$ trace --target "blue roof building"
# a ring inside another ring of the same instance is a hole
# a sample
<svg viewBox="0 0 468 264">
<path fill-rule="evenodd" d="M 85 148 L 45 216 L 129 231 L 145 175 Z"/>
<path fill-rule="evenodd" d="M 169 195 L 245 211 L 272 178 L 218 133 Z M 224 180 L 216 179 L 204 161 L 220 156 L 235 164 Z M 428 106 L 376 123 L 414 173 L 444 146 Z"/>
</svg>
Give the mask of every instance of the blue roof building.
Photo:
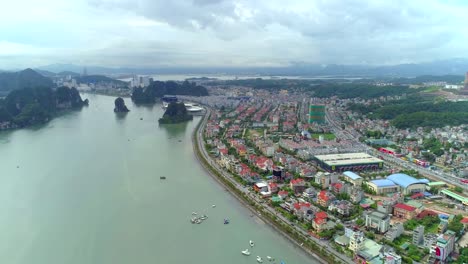
<svg viewBox="0 0 468 264">
<path fill-rule="evenodd" d="M 380 195 L 381 194 L 394 193 L 399 191 L 400 190 L 400 186 L 396 184 L 392 181 L 387 179 L 379 179 L 377 180 L 373 180 L 368 183 L 368 186 L 375 191 L 375 193 Z"/>
<path fill-rule="evenodd" d="M 422 193 L 424 192 L 426 188 L 426 184 L 430 181 L 426 179 L 417 179 L 406 174 L 400 173 L 396 173 L 398 174 L 393 174 L 387 177 L 387 179 L 391 181 L 400 186 L 404 194 L 407 195 L 420 192 Z"/>
<path fill-rule="evenodd" d="M 357 174 L 353 172 L 349 171 L 344 171 L 346 172 L 342 173 L 351 179 L 354 180 L 362 178 L 363 177 L 361 177 Z"/>
<path fill-rule="evenodd" d="M 361 186 L 362 184 L 363 178 L 357 174 L 351 171 L 346 171 L 344 172 L 343 173 L 344 177 L 347 181 L 351 183 L 355 186 Z"/>
</svg>

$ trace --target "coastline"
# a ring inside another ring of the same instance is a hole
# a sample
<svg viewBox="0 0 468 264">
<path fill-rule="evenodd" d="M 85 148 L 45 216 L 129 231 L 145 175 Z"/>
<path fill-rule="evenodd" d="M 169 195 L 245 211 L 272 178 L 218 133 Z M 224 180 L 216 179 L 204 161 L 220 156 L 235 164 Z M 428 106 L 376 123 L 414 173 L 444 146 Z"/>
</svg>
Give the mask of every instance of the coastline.
<svg viewBox="0 0 468 264">
<path fill-rule="evenodd" d="M 319 244 L 317 250 L 315 251 L 310 248 L 310 243 L 317 243 L 307 238 L 294 238 L 286 229 L 286 228 L 273 218 L 278 218 L 268 212 L 263 212 L 262 206 L 257 204 L 246 196 L 245 193 L 239 194 L 240 190 L 234 186 L 224 181 L 228 181 L 227 179 L 220 175 L 219 171 L 216 170 L 204 156 L 200 148 L 204 148 L 199 139 L 200 132 L 204 127 L 205 123 L 209 116 L 210 110 L 208 109 L 203 117 L 197 125 L 192 135 L 192 142 L 195 155 L 200 164 L 206 172 L 232 195 L 243 205 L 277 232 L 295 245 L 300 248 L 308 255 L 316 261 L 320 263 L 342 263 L 342 258 L 336 259 L 332 251 L 330 252 L 324 247 Z M 300 236 L 297 232 L 293 233 Z M 259 213 L 261 210 L 263 214 Z M 304 243 L 308 243 L 305 246 Z"/>
</svg>

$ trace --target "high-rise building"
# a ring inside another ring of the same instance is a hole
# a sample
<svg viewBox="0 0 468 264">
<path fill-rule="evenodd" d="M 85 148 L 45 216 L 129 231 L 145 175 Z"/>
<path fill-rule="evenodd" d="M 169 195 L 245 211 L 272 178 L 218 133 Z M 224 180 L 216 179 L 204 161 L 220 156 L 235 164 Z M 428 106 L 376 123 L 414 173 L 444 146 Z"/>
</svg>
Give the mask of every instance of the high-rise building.
<svg viewBox="0 0 468 264">
<path fill-rule="evenodd" d="M 313 101 L 309 107 L 309 123 L 317 123 L 321 124 L 325 123 L 325 105 L 323 104 L 316 104 Z"/>
<path fill-rule="evenodd" d="M 430 253 L 431 251 L 432 256 L 436 259 L 440 261 L 440 263 L 447 263 L 447 257 L 452 253 L 454 249 L 455 239 L 455 233 L 451 230 L 447 231 L 443 234 L 438 237 L 436 244 L 432 247 Z"/>
<path fill-rule="evenodd" d="M 465 88 L 468 88 L 468 71 L 465 76 L 465 83 L 464 81 L 465 84 Z"/>
<path fill-rule="evenodd" d="M 463 89 L 460 90 L 460 93 L 463 94 L 467 95 L 468 93 L 468 71 L 465 76 L 465 80 Z"/>
<path fill-rule="evenodd" d="M 417 246 L 418 246 L 424 243 L 424 226 L 420 225 L 418 227 L 414 229 L 413 234 L 413 244 Z"/>
</svg>

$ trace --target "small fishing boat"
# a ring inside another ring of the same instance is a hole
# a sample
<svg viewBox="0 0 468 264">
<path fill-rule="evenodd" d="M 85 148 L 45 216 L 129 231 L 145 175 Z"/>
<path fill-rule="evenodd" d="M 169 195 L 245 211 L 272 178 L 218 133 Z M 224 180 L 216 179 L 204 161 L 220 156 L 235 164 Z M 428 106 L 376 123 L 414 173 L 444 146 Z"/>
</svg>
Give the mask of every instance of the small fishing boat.
<svg viewBox="0 0 468 264">
<path fill-rule="evenodd" d="M 217 206 L 214 204 L 213 203 L 212 208 L 215 208 Z"/>
<path fill-rule="evenodd" d="M 259 256 L 257 256 L 256 260 L 258 261 L 256 262 L 263 263 L 263 259 Z"/>
<path fill-rule="evenodd" d="M 209 217 L 208 216 L 204 215 L 203 215 L 198 219 L 205 220 Z"/>
<path fill-rule="evenodd" d="M 196 212 L 192 212 L 192 215 L 197 215 L 197 213 Z"/>
<path fill-rule="evenodd" d="M 250 239 L 249 243 L 252 248 L 254 246 L 254 242 L 251 240 Z"/>
<path fill-rule="evenodd" d="M 274 258 L 270 257 L 272 256 L 267 256 L 267 259 L 270 261 L 274 261 Z"/>
<path fill-rule="evenodd" d="M 164 176 L 160 176 L 160 179 L 166 179 L 166 177 Z"/>
<path fill-rule="evenodd" d="M 251 254 L 248 249 L 244 249 L 246 250 L 241 251 L 242 254 L 248 256 Z"/>
<path fill-rule="evenodd" d="M 225 225 L 230 223 L 229 219 L 224 219 L 224 223 Z"/>
</svg>

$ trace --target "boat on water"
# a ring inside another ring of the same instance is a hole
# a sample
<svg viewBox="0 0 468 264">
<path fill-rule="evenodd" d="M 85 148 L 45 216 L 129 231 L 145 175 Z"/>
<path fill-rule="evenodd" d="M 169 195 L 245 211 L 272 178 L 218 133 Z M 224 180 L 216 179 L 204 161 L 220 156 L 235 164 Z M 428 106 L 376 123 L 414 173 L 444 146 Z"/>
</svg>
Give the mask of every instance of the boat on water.
<svg viewBox="0 0 468 264">
<path fill-rule="evenodd" d="M 207 215 L 203 215 L 198 219 L 203 220 L 205 220 L 209 217 Z"/>
<path fill-rule="evenodd" d="M 258 261 L 256 262 L 263 263 L 263 259 L 259 256 L 257 256 L 256 260 Z"/>
<path fill-rule="evenodd" d="M 248 249 L 244 249 L 246 250 L 241 251 L 242 254 L 248 256 L 251 254 Z"/>
<path fill-rule="evenodd" d="M 184 103 L 184 104 L 186 108 L 189 113 L 193 113 L 200 112 L 204 110 L 205 109 L 201 107 L 197 104 L 193 103 Z M 163 101 L 163 109 L 166 109 L 168 107 L 169 103 Z"/>
<path fill-rule="evenodd" d="M 166 177 L 165 176 L 161 176 L 160 179 L 166 179 Z"/>
<path fill-rule="evenodd" d="M 252 248 L 254 246 L 254 242 L 251 240 L 250 239 L 249 243 Z"/>
<path fill-rule="evenodd" d="M 217 206 L 214 204 L 213 203 L 212 208 L 215 208 Z"/>
<path fill-rule="evenodd" d="M 224 223 L 225 225 L 230 223 L 229 219 L 224 219 Z"/>
<path fill-rule="evenodd" d="M 274 258 L 270 257 L 272 256 L 267 256 L 267 259 L 270 261 L 274 261 Z"/>
<path fill-rule="evenodd" d="M 192 215 L 197 215 L 197 213 L 196 212 L 192 212 Z"/>
</svg>

